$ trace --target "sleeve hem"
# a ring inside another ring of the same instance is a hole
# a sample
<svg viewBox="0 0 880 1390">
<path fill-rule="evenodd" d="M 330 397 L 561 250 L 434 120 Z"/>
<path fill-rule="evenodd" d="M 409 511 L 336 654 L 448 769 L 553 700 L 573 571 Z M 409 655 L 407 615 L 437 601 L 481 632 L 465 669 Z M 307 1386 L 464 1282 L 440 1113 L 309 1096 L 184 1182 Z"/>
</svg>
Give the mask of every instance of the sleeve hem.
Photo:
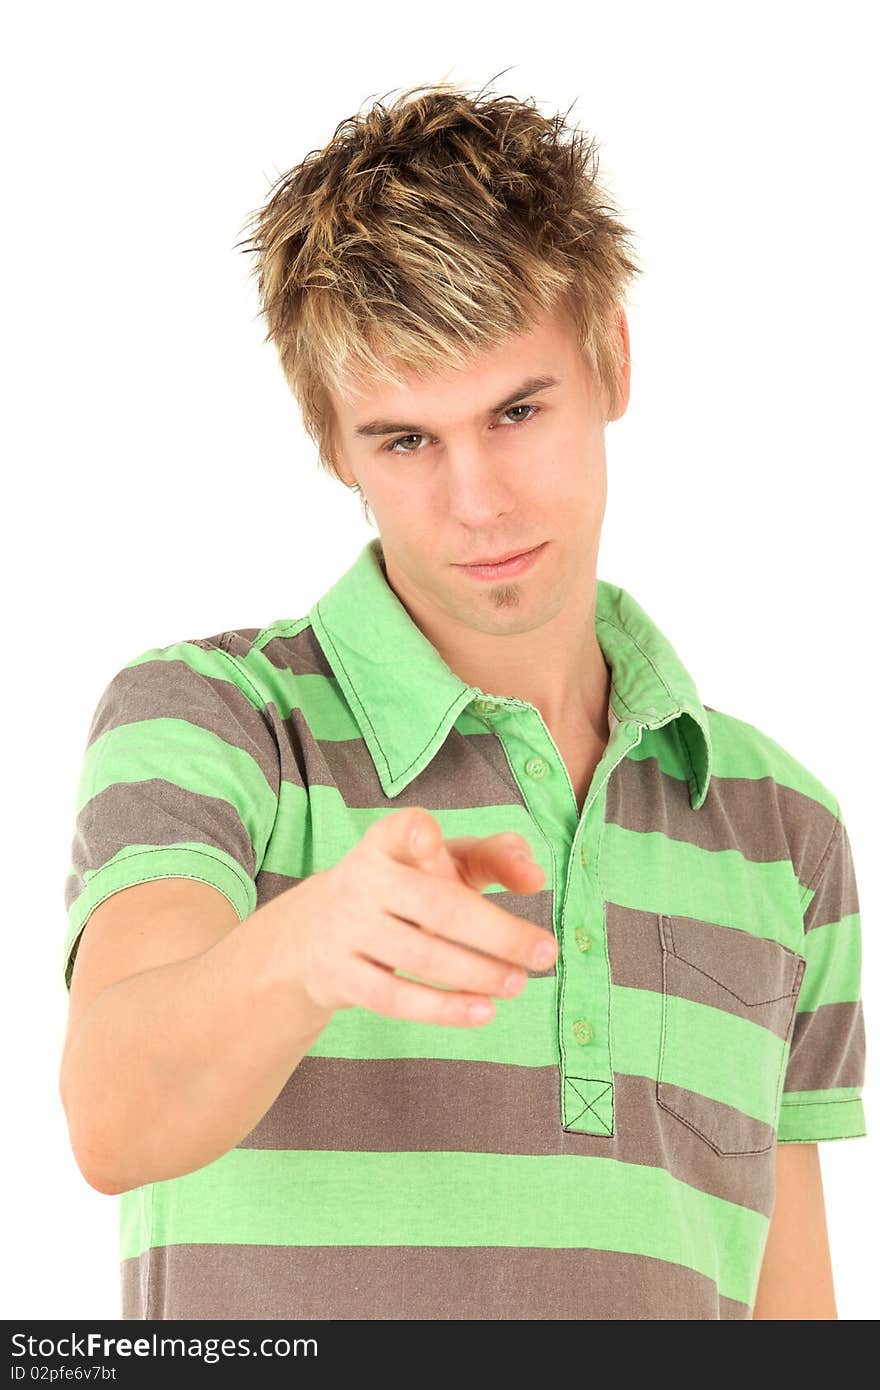
<svg viewBox="0 0 880 1390">
<path fill-rule="evenodd" d="M 231 856 L 211 846 L 200 849 L 177 845 L 141 849 L 110 861 L 89 877 L 84 888 L 70 909 L 70 922 L 64 946 L 64 977 L 66 988 L 70 989 L 76 950 L 80 936 L 94 910 L 115 892 L 138 883 L 169 877 L 183 877 L 209 883 L 223 893 L 233 905 L 240 922 L 256 908 L 256 887 Z"/>
<path fill-rule="evenodd" d="M 852 1098 L 847 1100 L 808 1103 L 784 1102 L 781 1107 L 777 1135 L 777 1143 L 807 1143 L 844 1138 L 865 1137 L 867 1132 L 862 1098 Z"/>
</svg>

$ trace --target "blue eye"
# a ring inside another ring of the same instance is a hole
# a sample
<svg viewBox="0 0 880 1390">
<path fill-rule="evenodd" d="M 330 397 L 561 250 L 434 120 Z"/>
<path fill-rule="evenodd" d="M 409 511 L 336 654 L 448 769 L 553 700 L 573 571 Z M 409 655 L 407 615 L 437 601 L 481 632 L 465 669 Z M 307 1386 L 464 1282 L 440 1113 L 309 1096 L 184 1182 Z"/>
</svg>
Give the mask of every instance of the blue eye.
<svg viewBox="0 0 880 1390">
<path fill-rule="evenodd" d="M 416 434 L 408 434 L 391 441 L 383 447 L 383 451 L 395 453 L 409 453 L 413 454 L 422 450 L 419 448 L 398 450 L 397 446 L 407 440 L 419 440 L 427 438 L 427 436 Z M 508 415 L 513 411 L 526 410 L 532 413 L 523 418 L 513 422 L 513 427 L 527 423 L 540 411 L 541 407 L 530 404 L 519 404 L 507 408 L 503 414 Z"/>
</svg>

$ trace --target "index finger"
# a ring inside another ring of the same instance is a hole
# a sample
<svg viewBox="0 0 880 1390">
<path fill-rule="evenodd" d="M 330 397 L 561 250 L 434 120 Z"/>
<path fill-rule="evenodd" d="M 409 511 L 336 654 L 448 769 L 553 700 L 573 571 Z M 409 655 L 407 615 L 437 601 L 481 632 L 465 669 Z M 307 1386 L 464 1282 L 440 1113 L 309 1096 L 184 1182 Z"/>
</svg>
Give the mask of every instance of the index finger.
<svg viewBox="0 0 880 1390">
<path fill-rule="evenodd" d="M 460 836 L 445 840 L 445 848 L 454 860 L 461 876 L 469 885 L 479 891 L 493 883 L 499 883 L 518 892 L 535 892 L 545 885 L 546 875 L 542 867 L 533 857 L 527 839 L 516 832 L 499 832 L 488 837 Z"/>
<path fill-rule="evenodd" d="M 422 869 L 396 861 L 388 876 L 381 906 L 387 913 L 505 961 L 530 969 L 546 969 L 555 961 L 558 951 L 555 936 L 545 928 L 515 915 L 464 883 L 428 875 Z"/>
</svg>

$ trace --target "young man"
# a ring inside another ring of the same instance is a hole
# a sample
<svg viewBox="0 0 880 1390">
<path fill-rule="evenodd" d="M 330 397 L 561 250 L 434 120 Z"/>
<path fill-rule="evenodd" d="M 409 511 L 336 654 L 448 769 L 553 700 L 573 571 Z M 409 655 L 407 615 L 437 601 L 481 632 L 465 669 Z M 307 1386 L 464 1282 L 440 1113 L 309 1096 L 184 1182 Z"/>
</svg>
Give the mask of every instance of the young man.
<svg viewBox="0 0 880 1390">
<path fill-rule="evenodd" d="M 89 735 L 66 898 L 65 974 L 71 1011 L 60 1084 L 78 1164 L 98 1191 L 121 1194 L 123 1316 L 131 1318 L 835 1318 L 817 1142 L 865 1134 L 859 907 L 850 845 L 837 798 L 777 743 L 753 726 L 701 703 L 690 671 L 636 599 L 595 574 L 606 493 L 605 426 L 626 410 L 631 379 L 623 288 L 636 270 L 581 142 L 522 101 L 467 96 L 444 84 L 353 120 L 284 179 L 257 219 L 260 287 L 271 336 L 325 466 L 360 495 L 380 532 L 308 614 L 150 650 L 129 661 L 104 691 Z"/>
</svg>

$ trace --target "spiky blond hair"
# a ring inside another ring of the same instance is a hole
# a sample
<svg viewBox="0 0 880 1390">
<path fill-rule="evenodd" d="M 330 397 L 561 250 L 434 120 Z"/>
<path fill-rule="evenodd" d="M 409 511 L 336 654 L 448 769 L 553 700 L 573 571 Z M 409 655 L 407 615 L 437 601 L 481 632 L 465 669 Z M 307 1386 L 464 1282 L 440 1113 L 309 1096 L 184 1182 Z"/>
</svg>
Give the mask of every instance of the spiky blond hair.
<svg viewBox="0 0 880 1390">
<path fill-rule="evenodd" d="M 588 363 L 616 413 L 622 344 L 611 315 L 640 268 L 633 257 L 630 236 L 598 182 L 597 142 L 566 124 L 567 112 L 546 118 L 531 100 L 463 91 L 457 84 L 443 82 L 409 88 L 387 107 L 380 101 L 338 125 L 329 144 L 309 154 L 273 184 L 267 202 L 242 224 L 253 235 L 236 245 L 255 253 L 260 306 L 287 382 L 300 407 L 304 428 L 318 448 L 320 466 L 336 477 L 334 419 L 328 385 L 346 399 L 350 387 L 373 381 L 404 387 L 403 376 L 444 373 L 528 330 L 541 314 L 567 308 Z"/>
</svg>

